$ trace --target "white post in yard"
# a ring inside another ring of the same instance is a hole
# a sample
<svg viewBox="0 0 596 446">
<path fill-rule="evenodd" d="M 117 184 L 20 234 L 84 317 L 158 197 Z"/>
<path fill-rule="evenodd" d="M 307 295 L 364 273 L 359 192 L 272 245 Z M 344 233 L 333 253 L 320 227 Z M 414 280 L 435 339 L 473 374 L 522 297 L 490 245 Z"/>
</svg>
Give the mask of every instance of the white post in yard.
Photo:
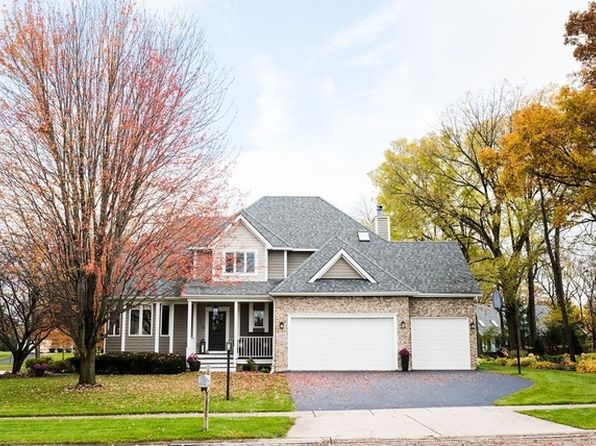
<svg viewBox="0 0 596 446">
<path fill-rule="evenodd" d="M 159 353 L 159 345 L 161 330 L 161 304 L 159 303 L 155 303 L 155 321 L 154 328 L 155 326 L 154 339 L 154 352 Z"/>
<path fill-rule="evenodd" d="M 187 303 L 187 334 L 186 353 L 186 357 L 188 357 L 192 352 L 193 354 L 192 343 L 192 334 L 191 327 L 192 323 L 193 307 L 192 301 L 188 300 Z"/>
<path fill-rule="evenodd" d="M 240 331 L 240 324 L 239 303 L 236 299 L 234 302 L 234 326 L 233 349 L 233 363 L 234 369 L 236 369 L 238 354 Z"/>
<path fill-rule="evenodd" d="M 127 321 L 127 316 L 128 312 L 123 312 L 121 315 L 122 320 L 121 321 L 120 333 L 121 335 L 121 351 L 124 352 L 126 348 L 126 341 Z"/>
<path fill-rule="evenodd" d="M 175 305 L 176 304 L 172 303 L 169 308 L 170 308 L 169 317 L 169 353 L 173 353 L 174 330 L 174 319 Z"/>
</svg>

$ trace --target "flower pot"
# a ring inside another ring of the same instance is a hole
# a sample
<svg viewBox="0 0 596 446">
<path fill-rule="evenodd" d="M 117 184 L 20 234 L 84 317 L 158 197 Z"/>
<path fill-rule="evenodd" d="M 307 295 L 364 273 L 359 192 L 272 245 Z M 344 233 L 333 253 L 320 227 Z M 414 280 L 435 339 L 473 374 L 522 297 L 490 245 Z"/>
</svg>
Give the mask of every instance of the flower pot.
<svg viewBox="0 0 596 446">
<path fill-rule="evenodd" d="M 402 356 L 401 359 L 401 367 L 402 371 L 407 372 L 409 369 L 409 356 Z"/>
<path fill-rule="evenodd" d="M 200 365 L 201 365 L 200 361 L 191 361 L 193 362 L 188 362 L 189 366 L 189 370 L 192 372 L 198 372 L 200 369 Z"/>
<path fill-rule="evenodd" d="M 40 377 L 44 376 L 46 370 L 45 368 L 42 368 L 38 369 L 33 369 L 34 374 L 36 377 Z"/>
</svg>

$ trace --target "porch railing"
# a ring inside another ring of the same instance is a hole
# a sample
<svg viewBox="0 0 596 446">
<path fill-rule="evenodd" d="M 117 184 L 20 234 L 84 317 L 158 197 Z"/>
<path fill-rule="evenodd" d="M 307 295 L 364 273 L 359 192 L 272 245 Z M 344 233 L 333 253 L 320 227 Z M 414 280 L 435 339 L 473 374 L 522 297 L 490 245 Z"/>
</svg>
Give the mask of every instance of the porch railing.
<svg viewBox="0 0 596 446">
<path fill-rule="evenodd" d="M 273 336 L 241 336 L 238 340 L 238 356 L 241 357 L 260 358 L 273 356 Z"/>
</svg>

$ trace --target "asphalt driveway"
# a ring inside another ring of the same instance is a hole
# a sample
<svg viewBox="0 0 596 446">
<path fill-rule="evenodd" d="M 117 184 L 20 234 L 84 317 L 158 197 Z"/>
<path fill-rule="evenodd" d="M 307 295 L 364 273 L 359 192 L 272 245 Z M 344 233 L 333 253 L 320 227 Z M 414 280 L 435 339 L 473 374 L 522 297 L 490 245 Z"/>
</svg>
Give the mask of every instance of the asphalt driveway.
<svg viewBox="0 0 596 446">
<path fill-rule="evenodd" d="M 491 406 L 496 399 L 531 385 L 531 381 L 518 377 L 475 371 L 412 371 L 407 373 L 401 372 L 290 372 L 286 373 L 291 393 L 297 410 L 387 409 L 394 408 L 485 406 Z"/>
</svg>

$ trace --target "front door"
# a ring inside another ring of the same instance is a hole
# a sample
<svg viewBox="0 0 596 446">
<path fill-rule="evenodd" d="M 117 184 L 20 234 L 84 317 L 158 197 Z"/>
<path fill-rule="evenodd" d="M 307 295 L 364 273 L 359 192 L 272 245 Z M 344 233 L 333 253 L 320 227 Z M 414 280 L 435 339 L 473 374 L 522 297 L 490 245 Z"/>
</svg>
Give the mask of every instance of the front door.
<svg viewBox="0 0 596 446">
<path fill-rule="evenodd" d="M 226 311 L 222 311 L 220 310 L 215 318 L 213 316 L 213 312 L 209 311 L 209 336 L 208 351 L 225 351 L 226 335 Z"/>
</svg>

